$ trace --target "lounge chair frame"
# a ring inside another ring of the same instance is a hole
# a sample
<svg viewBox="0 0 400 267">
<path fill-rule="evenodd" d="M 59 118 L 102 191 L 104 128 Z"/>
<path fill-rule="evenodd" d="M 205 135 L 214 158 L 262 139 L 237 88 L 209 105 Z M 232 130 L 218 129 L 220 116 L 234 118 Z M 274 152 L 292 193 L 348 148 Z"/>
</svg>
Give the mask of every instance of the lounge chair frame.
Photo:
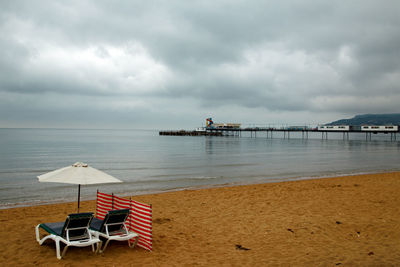
<svg viewBox="0 0 400 267">
<path fill-rule="evenodd" d="M 97 224 L 101 222 L 101 226 L 97 229 L 91 226 L 90 229 L 91 234 L 97 238 L 101 237 L 106 239 L 103 248 L 99 251 L 102 253 L 105 251 L 110 241 L 114 240 L 117 241 L 127 241 L 130 248 L 133 248 L 137 243 L 140 236 L 136 233 L 128 230 L 125 222 L 129 215 L 129 209 L 125 209 L 121 210 L 112 210 L 107 213 L 105 217 L 102 221 L 98 219 L 94 218 L 94 221 L 97 221 Z M 118 217 L 116 222 L 113 219 L 113 217 Z M 116 228 L 118 230 L 111 230 Z M 132 241 L 130 240 L 135 239 Z"/>
<path fill-rule="evenodd" d="M 97 237 L 92 236 L 89 230 L 89 225 L 93 218 L 93 213 L 80 213 L 76 214 L 70 214 L 67 218 L 62 228 L 61 233 L 51 226 L 60 226 L 62 223 L 39 224 L 35 227 L 36 239 L 41 246 L 46 240 L 50 239 L 55 241 L 56 247 L 56 255 L 58 259 L 62 259 L 65 255 L 67 251 L 70 246 L 81 247 L 92 246 L 92 252 L 98 253 L 101 247 L 102 241 Z M 50 234 L 41 239 L 39 230 L 41 228 Z M 61 254 L 60 252 L 60 242 L 66 244 Z M 94 246 L 96 243 L 96 251 Z M 77 221 L 81 220 L 81 222 Z"/>
</svg>

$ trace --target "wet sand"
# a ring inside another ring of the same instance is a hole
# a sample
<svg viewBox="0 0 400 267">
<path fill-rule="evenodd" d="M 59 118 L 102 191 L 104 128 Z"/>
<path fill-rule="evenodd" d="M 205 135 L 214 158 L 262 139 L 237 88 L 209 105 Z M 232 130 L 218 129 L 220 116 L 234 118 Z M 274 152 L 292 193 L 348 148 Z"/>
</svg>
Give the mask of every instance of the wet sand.
<svg viewBox="0 0 400 267">
<path fill-rule="evenodd" d="M 3 266 L 82 266 L 86 265 L 103 266 L 249 266 L 273 266 L 278 265 L 289 266 L 391 266 L 400 264 L 400 172 L 374 174 L 274 183 L 171 192 L 151 195 L 136 196 L 132 199 L 153 205 L 153 253 L 140 248 L 129 249 L 126 243 L 112 241 L 104 254 L 93 254 L 90 248 L 70 248 L 63 260 L 56 260 L 54 242 L 50 241 L 40 247 L 35 239 L 34 226 L 44 222 L 65 221 L 66 215 L 76 211 L 76 202 L 0 210 L 0 261 Z M 80 211 L 95 211 L 95 201 L 83 201 Z"/>
</svg>

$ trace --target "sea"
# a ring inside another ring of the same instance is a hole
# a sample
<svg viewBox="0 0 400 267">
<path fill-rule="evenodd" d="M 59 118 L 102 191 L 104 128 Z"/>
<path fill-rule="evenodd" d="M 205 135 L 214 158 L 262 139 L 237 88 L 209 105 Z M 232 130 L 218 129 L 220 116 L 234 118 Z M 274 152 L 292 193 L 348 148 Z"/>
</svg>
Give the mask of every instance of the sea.
<svg viewBox="0 0 400 267">
<path fill-rule="evenodd" d="M 111 130 L 59 129 L 0 129 L 0 209 L 23 206 L 72 201 L 77 199 L 78 186 L 73 184 L 51 183 L 39 183 L 36 176 L 79 162 L 84 162 L 123 181 L 124 183 L 87 185 L 81 186 L 81 200 L 95 199 L 97 190 L 122 196 L 130 196 L 178 190 L 295 180 L 383 172 L 400 171 L 400 133 L 396 139 L 390 134 L 371 135 L 371 140 L 363 133 L 350 133 L 348 141 L 341 133 L 329 133 L 327 140 L 319 133 L 309 133 L 308 138 L 300 133 L 291 133 L 290 137 L 277 133 L 270 135 L 258 132 L 256 136 L 244 133 L 240 136 L 160 136 L 158 130 Z"/>
</svg>

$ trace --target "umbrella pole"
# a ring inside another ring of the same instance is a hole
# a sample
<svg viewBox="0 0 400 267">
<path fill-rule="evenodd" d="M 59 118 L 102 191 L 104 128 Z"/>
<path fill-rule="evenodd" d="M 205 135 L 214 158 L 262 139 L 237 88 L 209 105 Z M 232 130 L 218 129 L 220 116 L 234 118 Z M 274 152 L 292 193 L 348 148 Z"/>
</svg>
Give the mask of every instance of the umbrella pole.
<svg viewBox="0 0 400 267">
<path fill-rule="evenodd" d="M 81 185 L 79 183 L 78 188 L 78 213 L 79 213 L 80 199 L 80 189 Z"/>
</svg>

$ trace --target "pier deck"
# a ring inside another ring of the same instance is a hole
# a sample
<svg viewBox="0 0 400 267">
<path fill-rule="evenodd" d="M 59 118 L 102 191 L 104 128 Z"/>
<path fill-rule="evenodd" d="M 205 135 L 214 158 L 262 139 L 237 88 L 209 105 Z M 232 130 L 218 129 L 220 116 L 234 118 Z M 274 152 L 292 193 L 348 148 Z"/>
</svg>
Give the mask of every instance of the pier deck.
<svg viewBox="0 0 400 267">
<path fill-rule="evenodd" d="M 279 132 L 283 133 L 283 138 L 290 138 L 290 133 L 295 132 L 302 133 L 302 138 L 308 139 L 308 132 L 321 133 L 322 139 L 328 139 L 328 133 L 343 133 L 343 139 L 349 139 L 349 133 L 366 133 L 366 140 L 372 140 L 372 134 L 376 134 L 381 133 L 386 134 L 390 134 L 390 139 L 394 142 L 397 138 L 397 134 L 399 131 L 380 130 L 374 131 L 350 130 L 320 130 L 316 128 L 302 129 L 275 128 L 263 127 L 247 127 L 245 128 L 207 128 L 206 131 L 187 131 L 183 130 L 177 131 L 160 131 L 159 135 L 187 136 L 227 136 L 225 135 L 234 136 L 241 136 L 242 132 L 249 132 L 251 137 L 256 137 L 258 132 L 266 132 L 268 138 L 269 136 L 272 138 L 274 132 Z"/>
<path fill-rule="evenodd" d="M 161 131 L 160 130 L 159 135 L 172 136 L 222 136 L 223 134 L 222 132 L 208 131 L 192 131 L 181 130 L 177 131 Z"/>
</svg>

